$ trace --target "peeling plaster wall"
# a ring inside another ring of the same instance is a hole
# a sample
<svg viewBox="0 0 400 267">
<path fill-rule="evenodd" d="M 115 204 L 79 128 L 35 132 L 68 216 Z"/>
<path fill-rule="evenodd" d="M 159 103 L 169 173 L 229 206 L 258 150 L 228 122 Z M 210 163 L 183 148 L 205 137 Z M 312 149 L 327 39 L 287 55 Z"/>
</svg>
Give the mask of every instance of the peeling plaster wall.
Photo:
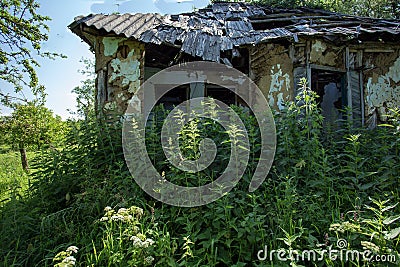
<svg viewBox="0 0 400 267">
<path fill-rule="evenodd" d="M 344 68 L 344 59 L 343 61 L 344 56 L 343 51 L 344 51 L 343 47 L 338 47 L 327 43 L 317 39 L 318 40 L 312 40 L 311 44 L 310 59 L 310 63 L 313 64 L 328 66 L 339 68 Z"/>
<path fill-rule="evenodd" d="M 97 78 L 96 82 L 97 94 L 97 108 L 103 110 L 107 114 L 124 114 L 128 102 L 144 80 L 144 47 L 142 43 L 124 38 L 104 37 L 95 37 L 94 48 L 96 55 L 96 68 Z M 277 110 L 282 110 L 284 102 L 292 100 L 294 96 L 294 76 L 304 76 L 306 56 L 305 45 L 300 45 L 290 48 L 283 45 L 270 43 L 271 44 L 261 44 L 249 48 L 250 56 L 250 78 L 257 84 L 264 94 L 271 107 Z M 363 60 L 363 84 L 366 116 L 378 118 L 382 121 L 386 120 L 388 109 L 400 106 L 400 47 L 390 53 L 384 52 L 364 53 Z M 343 47 L 336 47 L 319 40 L 312 40 L 309 52 L 309 63 L 338 68 L 344 68 Z M 133 99 L 133 103 L 138 103 L 136 108 L 140 111 L 143 100 L 143 96 Z"/>
<path fill-rule="evenodd" d="M 263 44 L 250 49 L 250 77 L 258 86 L 263 93 L 269 103 L 270 107 L 276 110 L 282 110 L 284 102 L 292 100 L 293 96 L 293 63 L 289 55 L 289 49 L 279 44 Z"/>
<path fill-rule="evenodd" d="M 106 37 L 97 37 L 95 48 L 96 56 L 96 65 L 97 79 L 96 83 L 97 93 L 97 108 L 108 114 L 122 115 L 126 109 L 128 101 L 138 89 L 143 81 L 144 67 L 144 45 L 136 41 L 124 38 Z M 140 103 L 140 99 L 136 99 L 135 103 Z"/>
<path fill-rule="evenodd" d="M 364 71 L 364 76 L 366 108 L 366 115 L 370 118 L 369 122 L 371 126 L 376 125 L 378 119 L 381 121 L 386 121 L 387 119 L 386 115 L 389 113 L 389 109 L 400 107 L 400 49 L 392 53 L 365 53 L 364 60 L 364 67 L 371 70 Z"/>
</svg>

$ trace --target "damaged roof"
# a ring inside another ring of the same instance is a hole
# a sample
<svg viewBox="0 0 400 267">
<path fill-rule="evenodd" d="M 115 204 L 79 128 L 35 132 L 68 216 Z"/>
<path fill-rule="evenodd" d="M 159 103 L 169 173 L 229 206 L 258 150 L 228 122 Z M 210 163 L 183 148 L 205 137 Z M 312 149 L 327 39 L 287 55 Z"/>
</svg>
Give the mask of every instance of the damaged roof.
<svg viewBox="0 0 400 267">
<path fill-rule="evenodd" d="M 380 19 L 353 16 L 325 11 L 306 8 L 290 9 L 283 9 L 271 8 L 266 6 L 243 3 L 236 3 L 220 2 L 194 12 L 175 15 L 145 14 L 113 14 L 107 15 L 99 14 L 77 17 L 69 27 L 72 31 L 90 44 L 84 35 L 85 32 L 93 35 L 93 29 L 99 35 L 106 35 L 110 34 L 123 37 L 135 39 L 145 43 L 150 43 L 158 45 L 165 44 L 179 47 L 181 51 L 193 56 L 200 57 L 204 60 L 220 62 L 220 52 L 247 45 L 253 45 L 278 39 L 287 39 L 291 42 L 297 42 L 299 37 L 310 36 L 319 36 L 335 42 L 352 42 L 375 41 L 400 42 L 400 20 Z"/>
</svg>

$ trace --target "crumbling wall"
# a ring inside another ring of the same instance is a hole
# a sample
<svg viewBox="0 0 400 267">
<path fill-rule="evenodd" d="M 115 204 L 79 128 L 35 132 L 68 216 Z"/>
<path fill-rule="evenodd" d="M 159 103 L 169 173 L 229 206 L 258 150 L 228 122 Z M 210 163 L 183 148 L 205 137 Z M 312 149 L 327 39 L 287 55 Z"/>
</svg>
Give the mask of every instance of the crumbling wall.
<svg viewBox="0 0 400 267">
<path fill-rule="evenodd" d="M 285 102 L 292 100 L 293 96 L 293 64 L 289 54 L 289 49 L 283 45 L 275 44 L 262 44 L 250 49 L 250 77 L 257 85 L 263 93 L 269 103 L 270 107 L 276 110 L 282 110 Z"/>
<path fill-rule="evenodd" d="M 123 38 L 113 37 L 97 37 L 95 48 L 96 56 L 96 67 L 97 79 L 96 83 L 97 97 L 97 109 L 107 114 L 122 115 L 126 109 L 128 101 L 139 88 L 143 80 L 144 68 L 144 45 L 136 41 Z M 139 103 L 140 101 L 135 101 Z"/>
<path fill-rule="evenodd" d="M 333 67 L 338 68 L 345 68 L 344 63 L 344 47 L 340 47 L 333 45 L 327 43 L 321 40 L 316 39 L 311 41 L 310 64 L 314 64 Z"/>
<path fill-rule="evenodd" d="M 369 124 L 374 127 L 378 121 L 387 121 L 387 114 L 389 113 L 389 109 L 400 107 L 400 48 L 392 52 L 364 53 L 364 87 L 366 106 L 366 114 L 369 119 Z"/>
</svg>

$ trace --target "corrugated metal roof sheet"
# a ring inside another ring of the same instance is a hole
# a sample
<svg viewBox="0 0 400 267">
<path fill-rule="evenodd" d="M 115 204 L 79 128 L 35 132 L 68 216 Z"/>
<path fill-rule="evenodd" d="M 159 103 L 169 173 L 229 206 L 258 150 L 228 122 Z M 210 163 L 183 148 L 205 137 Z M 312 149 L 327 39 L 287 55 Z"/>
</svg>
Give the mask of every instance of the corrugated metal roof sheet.
<svg viewBox="0 0 400 267">
<path fill-rule="evenodd" d="M 159 14 L 139 14 L 123 14 L 121 15 L 117 14 L 105 15 L 101 14 L 91 15 L 77 21 L 85 24 L 86 26 L 90 27 L 92 26 L 99 30 L 104 30 L 107 32 L 113 32 L 118 35 L 123 35 L 126 37 L 132 37 L 138 40 L 142 34 L 146 31 L 155 28 L 160 25 L 164 22 L 163 17 Z"/>
<path fill-rule="evenodd" d="M 297 42 L 298 36 L 325 35 L 341 37 L 346 36 L 345 40 L 357 39 L 364 35 L 370 36 L 375 33 L 384 33 L 394 36 L 400 41 L 400 21 L 396 20 L 364 18 L 311 9 L 296 9 L 292 10 L 280 9 L 273 9 L 263 6 L 259 6 L 242 3 L 228 3 L 215 3 L 209 7 L 195 12 L 177 15 L 143 14 L 113 14 L 107 15 L 99 14 L 76 18 L 74 23 L 69 26 L 75 33 L 83 37 L 79 26 L 85 26 L 117 35 L 136 39 L 145 43 L 161 44 L 166 43 L 180 46 L 182 51 L 188 54 L 201 57 L 205 60 L 219 61 L 221 51 L 231 50 L 236 46 L 250 45 L 268 41 L 279 38 L 287 38 Z"/>
</svg>

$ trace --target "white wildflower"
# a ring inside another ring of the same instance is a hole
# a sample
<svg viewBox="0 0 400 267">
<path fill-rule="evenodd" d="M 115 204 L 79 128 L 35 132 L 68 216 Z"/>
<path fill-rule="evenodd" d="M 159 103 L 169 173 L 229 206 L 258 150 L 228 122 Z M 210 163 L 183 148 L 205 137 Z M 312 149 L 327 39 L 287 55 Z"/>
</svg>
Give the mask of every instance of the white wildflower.
<svg viewBox="0 0 400 267">
<path fill-rule="evenodd" d="M 125 208 L 120 208 L 117 213 L 119 214 L 124 213 L 128 212 L 127 211 L 127 209 Z"/>
<path fill-rule="evenodd" d="M 371 242 L 365 241 L 361 241 L 361 244 L 365 250 L 372 250 L 374 252 L 379 252 L 380 250 L 380 248 L 375 244 Z"/>
<path fill-rule="evenodd" d="M 66 251 L 67 252 L 71 252 L 78 253 L 79 248 L 75 246 L 69 246 Z"/>
<path fill-rule="evenodd" d="M 132 236 L 130 239 L 132 241 L 139 240 L 142 241 L 136 236 Z"/>
<path fill-rule="evenodd" d="M 67 266 L 72 266 L 70 265 L 74 266 L 76 263 L 76 258 L 72 256 L 69 256 L 67 257 L 61 262 L 67 264 Z"/>
<path fill-rule="evenodd" d="M 133 236 L 129 239 L 132 241 L 133 241 L 133 246 L 136 247 L 143 247 L 143 243 L 137 236 Z"/>
<path fill-rule="evenodd" d="M 139 217 L 141 217 L 144 213 L 143 209 L 135 206 L 132 206 L 130 209 L 133 214 L 135 214 Z"/>
<path fill-rule="evenodd" d="M 154 260 L 155 259 L 151 256 L 149 256 L 144 259 L 145 264 L 151 264 Z"/>
<path fill-rule="evenodd" d="M 143 243 L 146 248 L 153 245 L 155 243 L 154 240 L 147 238 Z"/>
<path fill-rule="evenodd" d="M 99 220 L 102 222 L 103 221 L 108 221 L 109 218 L 107 217 L 103 217 Z"/>
<path fill-rule="evenodd" d="M 109 206 L 108 206 L 104 208 L 104 212 L 105 210 L 107 212 L 112 210 L 113 209 Z"/>
<path fill-rule="evenodd" d="M 120 215 L 116 214 L 118 215 L 113 215 L 111 218 L 111 220 L 116 221 L 124 221 L 124 216 Z"/>
<path fill-rule="evenodd" d="M 154 244 L 154 241 L 150 239 L 146 239 L 146 240 L 142 242 L 142 246 L 145 248 L 149 248 L 148 247 Z"/>
</svg>

